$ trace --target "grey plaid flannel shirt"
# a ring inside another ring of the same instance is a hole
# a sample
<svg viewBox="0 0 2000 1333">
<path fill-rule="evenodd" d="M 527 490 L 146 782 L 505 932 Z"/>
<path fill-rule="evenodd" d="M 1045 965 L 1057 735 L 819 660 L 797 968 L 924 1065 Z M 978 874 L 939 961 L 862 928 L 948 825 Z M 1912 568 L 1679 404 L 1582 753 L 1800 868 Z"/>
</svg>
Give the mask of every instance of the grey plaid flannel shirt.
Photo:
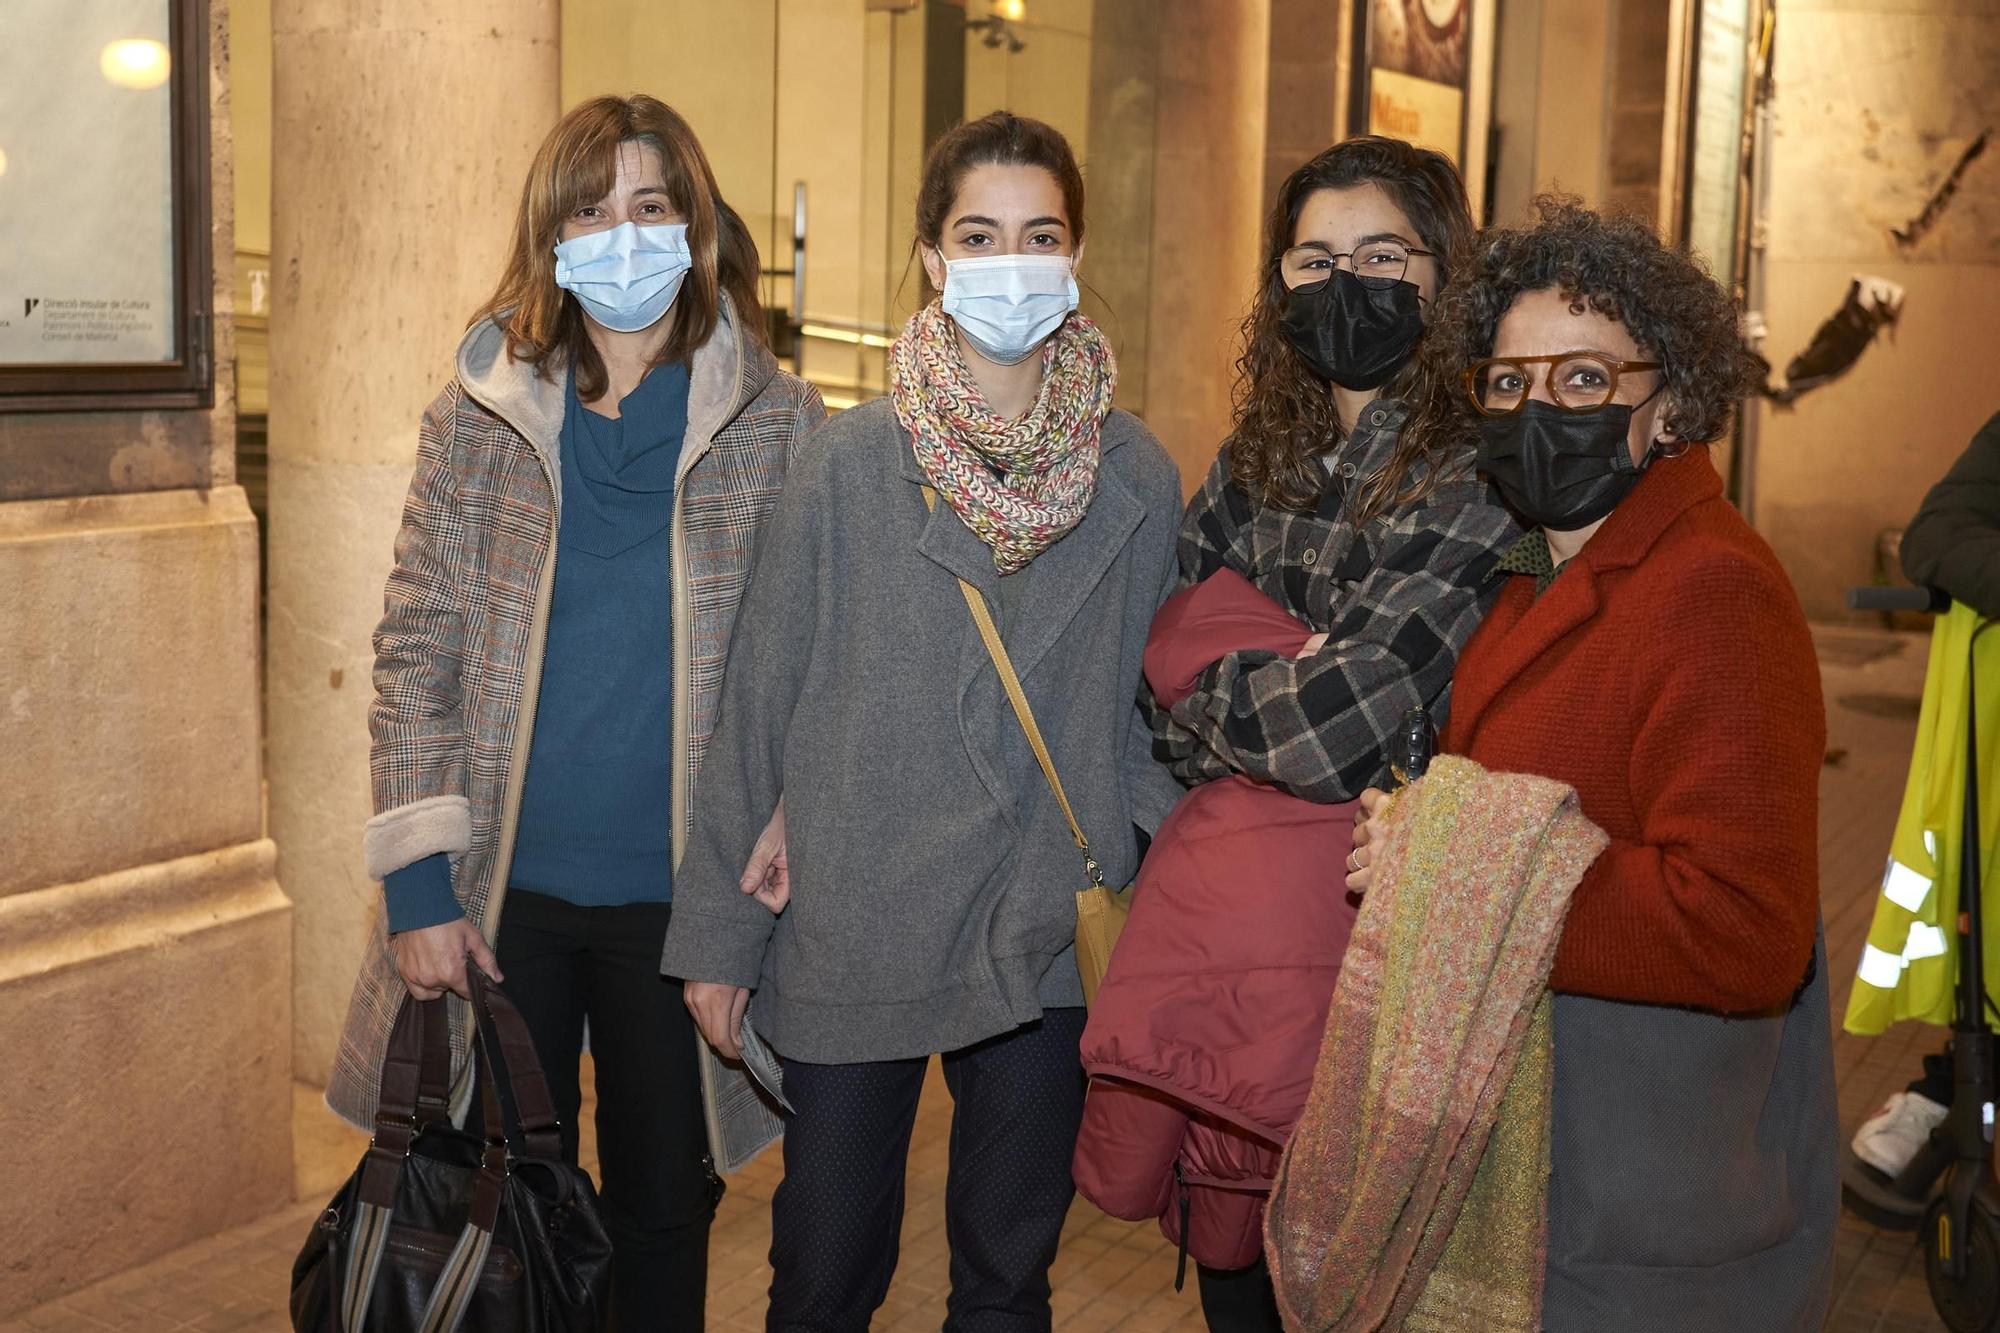
<svg viewBox="0 0 2000 1333">
<path fill-rule="evenodd" d="M 1262 650 L 1233 653 L 1207 668 L 1193 693 L 1168 711 L 1153 708 L 1156 756 L 1189 785 L 1237 772 L 1325 804 L 1352 799 L 1369 785 L 1386 785 L 1385 746 L 1403 714 L 1419 702 L 1434 711 L 1441 728 L 1457 654 L 1475 630 L 1499 583 L 1485 577 L 1522 530 L 1485 484 L 1471 474 L 1469 444 L 1456 477 L 1443 483 L 1419 506 L 1395 509 L 1356 527 L 1347 509 L 1354 482 L 1386 464 L 1408 412 L 1395 401 L 1377 400 L 1339 451 L 1317 511 L 1303 514 L 1255 503 L 1231 482 L 1226 447 L 1187 510 L 1178 546 L 1183 584 L 1197 583 L 1227 565 L 1329 639 L 1319 653 L 1296 661 Z"/>
</svg>

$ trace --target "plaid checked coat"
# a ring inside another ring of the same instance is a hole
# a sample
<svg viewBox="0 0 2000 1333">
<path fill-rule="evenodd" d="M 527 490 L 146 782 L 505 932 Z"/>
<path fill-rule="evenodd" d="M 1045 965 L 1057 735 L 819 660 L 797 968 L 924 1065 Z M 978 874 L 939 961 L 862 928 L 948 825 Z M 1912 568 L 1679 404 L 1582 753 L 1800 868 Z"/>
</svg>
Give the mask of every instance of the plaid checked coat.
<svg viewBox="0 0 2000 1333">
<path fill-rule="evenodd" d="M 375 645 L 375 698 L 369 713 L 374 816 L 364 836 L 368 872 L 376 877 L 440 851 L 451 853 L 454 892 L 490 942 L 495 937 L 511 858 L 548 622 L 561 478 L 557 458 L 566 387 L 509 358 L 501 329 L 489 321 L 470 330 L 457 353 L 457 374 L 422 417 L 416 470 L 404 511 Z M 776 502 L 796 445 L 826 415 L 816 389 L 781 370 L 764 346 L 744 336 L 727 301 L 715 335 L 693 358 L 688 415 L 672 519 L 674 822 L 677 858 L 688 828 L 691 788 L 714 723 L 729 636 L 763 526 Z M 404 992 L 378 912 L 326 1094 L 333 1110 L 364 1128 L 373 1120 L 386 1041 Z M 460 1095 L 468 1088 L 465 1006 L 453 1001 L 452 1048 Z"/>
<path fill-rule="evenodd" d="M 1191 693 L 1168 710 L 1155 709 L 1156 754 L 1190 785 L 1236 772 L 1324 804 L 1351 800 L 1369 786 L 1386 786 L 1385 748 L 1403 714 L 1421 702 L 1442 727 L 1457 653 L 1476 629 L 1497 587 L 1485 577 L 1520 533 L 1518 524 L 1471 471 L 1472 449 L 1467 445 L 1460 466 L 1419 505 L 1393 509 L 1357 526 L 1347 504 L 1355 482 L 1386 465 L 1408 412 L 1395 400 L 1377 399 L 1336 455 L 1317 511 L 1303 514 L 1255 502 L 1232 482 L 1226 447 L 1187 510 L 1178 547 L 1183 583 L 1196 583 L 1224 567 L 1234 569 L 1292 614 L 1329 636 L 1321 651 L 1300 661 L 1269 651 L 1232 652 L 1204 672 Z"/>
</svg>

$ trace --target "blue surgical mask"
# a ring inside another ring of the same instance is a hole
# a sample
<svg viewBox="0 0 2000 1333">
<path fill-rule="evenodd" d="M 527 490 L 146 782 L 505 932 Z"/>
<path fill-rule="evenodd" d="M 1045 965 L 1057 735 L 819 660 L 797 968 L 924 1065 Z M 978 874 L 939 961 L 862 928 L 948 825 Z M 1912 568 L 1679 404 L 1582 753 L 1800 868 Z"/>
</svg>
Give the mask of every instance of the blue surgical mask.
<svg viewBox="0 0 2000 1333">
<path fill-rule="evenodd" d="M 941 304 L 971 346 L 996 364 L 1013 365 L 1035 352 L 1078 305 L 1078 288 L 1073 275 L 1073 261 L 1069 256 L 1010 254 L 948 260 Z"/>
<path fill-rule="evenodd" d="M 668 312 L 692 263 L 685 224 L 642 225 L 629 221 L 611 228 L 574 237 L 555 245 L 555 282 L 575 295 L 589 315 L 605 328 L 620 332 L 636 332 L 651 327 Z"/>
</svg>

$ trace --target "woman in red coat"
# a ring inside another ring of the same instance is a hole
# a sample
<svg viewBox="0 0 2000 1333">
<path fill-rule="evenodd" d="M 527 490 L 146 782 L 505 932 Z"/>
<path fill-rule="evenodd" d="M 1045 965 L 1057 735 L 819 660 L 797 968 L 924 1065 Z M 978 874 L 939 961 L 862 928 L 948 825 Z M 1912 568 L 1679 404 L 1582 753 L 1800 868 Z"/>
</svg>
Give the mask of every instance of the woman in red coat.
<svg viewBox="0 0 2000 1333">
<path fill-rule="evenodd" d="M 1837 1204 L 1836 1127 L 1825 969 L 1817 944 L 1816 818 L 1825 727 L 1814 650 L 1796 597 L 1772 552 L 1728 503 L 1703 443 L 1717 438 L 1752 376 L 1730 299 L 1698 266 L 1636 221 L 1603 219 L 1570 200 L 1544 199 L 1539 226 L 1488 233 L 1449 297 L 1439 332 L 1457 349 L 1480 433 L 1480 467 L 1531 528 L 1495 570 L 1500 596 L 1459 659 L 1443 747 L 1495 770 L 1534 773 L 1568 783 L 1612 843 L 1577 889 L 1549 985 L 1556 995 L 1554 1117 L 1544 1318 L 1549 1333 L 1778 1333 L 1819 1328 L 1828 1305 Z M 1352 888 L 1365 889 L 1381 828 L 1372 818 L 1358 830 Z"/>
</svg>

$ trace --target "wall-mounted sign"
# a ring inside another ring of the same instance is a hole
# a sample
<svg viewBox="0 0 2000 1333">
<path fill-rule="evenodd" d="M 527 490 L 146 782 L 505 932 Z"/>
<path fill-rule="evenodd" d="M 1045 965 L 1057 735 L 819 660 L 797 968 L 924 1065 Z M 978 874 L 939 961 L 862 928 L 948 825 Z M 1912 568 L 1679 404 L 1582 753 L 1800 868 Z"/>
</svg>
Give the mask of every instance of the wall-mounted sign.
<svg viewBox="0 0 2000 1333">
<path fill-rule="evenodd" d="M 1473 16 L 1473 0 L 1364 0 L 1356 25 L 1355 106 L 1352 122 L 1372 133 L 1389 135 L 1444 152 L 1463 167 L 1466 155 L 1469 32 Z"/>
<path fill-rule="evenodd" d="M 0 14 L 0 410 L 196 406 L 210 400 L 208 309 L 210 298 L 206 0 L 9 0 Z"/>
</svg>

